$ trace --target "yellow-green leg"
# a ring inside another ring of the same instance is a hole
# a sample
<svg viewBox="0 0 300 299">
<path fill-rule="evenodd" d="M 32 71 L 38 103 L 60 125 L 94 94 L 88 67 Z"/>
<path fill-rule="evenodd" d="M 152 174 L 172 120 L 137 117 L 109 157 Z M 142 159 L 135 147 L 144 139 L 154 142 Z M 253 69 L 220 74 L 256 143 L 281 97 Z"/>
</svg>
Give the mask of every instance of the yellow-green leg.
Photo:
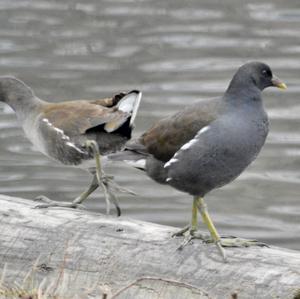
<svg viewBox="0 0 300 299">
<path fill-rule="evenodd" d="M 108 215 L 110 211 L 110 203 L 112 202 L 115 206 L 117 211 L 117 215 L 120 216 L 121 214 L 121 210 L 119 206 L 118 200 L 113 191 L 117 191 L 133 195 L 137 195 L 131 191 L 117 185 L 113 180 L 113 176 L 107 176 L 104 172 L 102 168 L 101 161 L 101 156 L 99 151 L 98 144 L 93 140 L 89 140 L 84 144 L 88 148 L 92 150 L 95 161 L 95 171 L 93 171 L 93 180 L 90 186 L 72 202 L 60 202 L 52 200 L 42 195 L 39 196 L 35 199 L 44 202 L 43 204 L 40 204 L 34 207 L 37 208 L 60 207 L 79 208 L 83 208 L 82 202 L 93 192 L 100 186 L 103 190 L 106 202 L 106 211 Z"/>
<path fill-rule="evenodd" d="M 202 197 L 195 197 L 194 199 L 202 217 L 202 219 L 204 223 L 207 227 L 210 233 L 211 237 L 213 241 L 216 245 L 220 253 L 224 260 L 226 260 L 226 256 L 225 251 L 222 246 L 221 242 L 221 238 L 215 227 L 213 222 L 207 210 L 207 206 Z"/>
<path fill-rule="evenodd" d="M 198 210 L 197 201 L 194 197 L 192 208 L 192 212 L 191 227 L 191 232 L 193 232 L 193 233 L 198 230 Z"/>
<path fill-rule="evenodd" d="M 96 174 L 95 176 L 94 174 L 93 179 L 89 187 L 82 193 L 76 198 L 74 199 L 72 203 L 75 204 L 82 204 L 83 201 L 92 193 L 99 187 L 97 177 L 96 179 Z"/>
<path fill-rule="evenodd" d="M 173 237 L 178 236 L 185 236 L 185 238 L 183 242 L 178 249 L 178 250 L 182 250 L 191 240 L 195 238 L 199 238 L 203 240 L 206 238 L 198 232 L 196 237 L 195 233 L 198 231 L 198 203 L 196 198 L 194 198 L 193 202 L 192 211 L 192 215 L 191 224 L 185 227 L 179 231 L 174 234 L 173 233 Z"/>
<path fill-rule="evenodd" d="M 101 162 L 101 158 L 99 150 L 98 145 L 94 140 L 89 140 L 87 141 L 86 142 L 86 146 L 92 150 L 94 155 L 96 172 L 95 173 L 99 186 L 101 186 L 103 190 L 106 202 L 106 213 L 109 214 L 110 212 L 110 204 L 111 200 L 113 202 L 115 206 L 117 211 L 117 215 L 120 216 L 121 214 L 121 210 L 119 206 L 118 201 L 116 197 L 110 189 L 109 184 L 112 179 L 112 177 L 106 176 L 102 168 Z"/>
<path fill-rule="evenodd" d="M 217 246 L 222 256 L 225 258 L 225 252 L 223 248 L 221 247 L 248 247 L 253 246 L 268 247 L 268 245 L 264 243 L 253 240 L 246 239 L 234 237 L 233 236 L 227 237 L 220 237 L 212 221 L 209 214 L 208 213 L 206 205 L 203 198 L 198 196 L 197 200 L 198 204 L 198 208 L 202 216 L 203 221 L 206 225 L 210 233 L 212 240 Z M 207 243 L 211 242 L 211 240 L 206 240 Z"/>
<path fill-rule="evenodd" d="M 186 236 L 183 242 L 178 249 L 182 249 L 193 239 L 200 239 L 207 243 L 215 243 L 224 261 L 226 261 L 226 256 L 225 251 L 222 247 L 238 247 L 261 246 L 267 246 L 266 244 L 259 242 L 255 240 L 249 240 L 240 238 L 232 237 L 220 237 L 208 212 L 206 204 L 202 197 L 194 197 L 193 201 L 192 214 L 191 224 L 185 227 L 181 230 L 172 236 Z M 202 217 L 203 222 L 207 227 L 210 233 L 210 238 L 198 232 L 198 209 Z"/>
</svg>

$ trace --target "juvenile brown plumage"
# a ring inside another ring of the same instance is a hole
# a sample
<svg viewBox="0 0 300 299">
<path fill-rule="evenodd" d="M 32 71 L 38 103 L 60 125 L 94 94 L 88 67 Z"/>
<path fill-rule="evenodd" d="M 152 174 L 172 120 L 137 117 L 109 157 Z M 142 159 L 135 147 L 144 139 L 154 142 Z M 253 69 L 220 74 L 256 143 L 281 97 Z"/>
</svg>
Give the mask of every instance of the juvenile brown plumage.
<svg viewBox="0 0 300 299">
<path fill-rule="evenodd" d="M 121 150 L 126 142 L 130 139 L 134 121 L 142 94 L 138 91 L 132 91 L 128 93 L 120 93 L 111 98 L 92 100 L 81 100 L 58 103 L 49 103 L 38 98 L 25 83 L 13 77 L 0 77 L 0 100 L 8 104 L 14 109 L 27 137 L 40 152 L 66 165 L 77 166 L 86 170 L 93 174 L 93 181 L 89 188 L 71 203 L 54 202 L 44 197 L 40 197 L 45 203 L 39 207 L 57 206 L 78 207 L 100 184 L 104 189 L 107 202 L 113 201 L 120 213 L 116 199 L 113 193 L 113 188 L 122 190 L 102 171 L 98 151 L 102 156 Z M 94 159 L 98 161 L 96 167 Z"/>
</svg>

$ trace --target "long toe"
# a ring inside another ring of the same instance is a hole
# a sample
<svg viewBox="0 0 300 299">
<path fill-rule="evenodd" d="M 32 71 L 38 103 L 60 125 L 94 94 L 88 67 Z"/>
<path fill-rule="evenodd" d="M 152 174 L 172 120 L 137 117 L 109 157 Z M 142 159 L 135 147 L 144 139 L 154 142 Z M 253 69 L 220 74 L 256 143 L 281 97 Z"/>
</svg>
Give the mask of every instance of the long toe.
<svg viewBox="0 0 300 299">
<path fill-rule="evenodd" d="M 220 241 L 222 247 L 249 247 L 254 246 L 265 247 L 269 247 L 268 245 L 262 242 L 260 242 L 256 240 L 252 240 L 234 237 L 228 237 L 230 238 L 224 237 L 222 237 Z"/>
<path fill-rule="evenodd" d="M 54 207 L 73 208 L 74 209 L 84 209 L 85 207 L 81 204 L 76 203 L 72 202 L 61 202 L 52 200 L 45 196 L 41 195 L 37 197 L 36 196 L 35 201 L 41 201 L 44 203 L 36 205 L 32 208 L 37 209 L 38 209 Z"/>
<path fill-rule="evenodd" d="M 107 210 L 109 215 L 109 204 L 111 201 L 114 205 L 116 209 L 117 215 L 118 217 L 121 216 L 121 208 L 120 208 L 118 199 L 114 193 L 114 190 L 111 190 L 111 185 L 107 182 L 109 181 L 105 181 L 103 184 L 104 188 L 106 189 L 104 193 L 106 198 L 107 206 Z"/>
<path fill-rule="evenodd" d="M 36 197 L 35 196 L 34 201 L 40 201 L 45 203 L 49 203 L 53 202 L 52 200 L 47 197 L 43 195 L 40 195 Z"/>
<path fill-rule="evenodd" d="M 209 240 L 210 240 L 210 236 L 202 233 L 198 230 L 192 229 L 190 225 L 188 225 L 184 227 L 183 228 L 176 232 L 171 235 L 173 237 L 185 237 L 189 235 L 194 237 L 192 238 L 194 239 L 198 239 L 202 240 L 206 242 Z"/>
<path fill-rule="evenodd" d="M 44 209 L 52 207 L 70 208 L 77 209 L 85 209 L 85 207 L 81 204 L 72 203 L 64 202 L 50 202 L 52 203 L 47 203 L 35 205 L 33 208 L 36 209 Z"/>
<path fill-rule="evenodd" d="M 185 236 L 183 241 L 179 247 L 176 249 L 180 251 L 180 250 L 184 250 L 182 249 L 191 242 L 194 238 L 194 236 L 190 234 L 189 234 Z"/>
<path fill-rule="evenodd" d="M 119 192 L 132 195 L 134 196 L 138 195 L 133 191 L 131 190 L 121 186 L 114 181 L 114 177 L 112 176 L 105 175 L 102 179 L 103 183 L 111 190 L 114 192 Z"/>
<path fill-rule="evenodd" d="M 186 232 L 190 230 L 190 226 L 188 226 L 190 225 L 186 226 L 178 231 L 172 234 L 172 237 L 180 237 L 184 236 Z"/>
<path fill-rule="evenodd" d="M 209 237 L 203 234 L 199 231 L 191 228 L 191 226 L 187 226 L 185 227 L 176 233 L 173 234 L 172 237 L 178 237 L 183 236 L 184 238 L 183 242 L 181 244 L 177 249 L 177 250 L 181 250 L 187 245 L 194 239 L 199 239 L 206 242 L 206 241 Z"/>
</svg>

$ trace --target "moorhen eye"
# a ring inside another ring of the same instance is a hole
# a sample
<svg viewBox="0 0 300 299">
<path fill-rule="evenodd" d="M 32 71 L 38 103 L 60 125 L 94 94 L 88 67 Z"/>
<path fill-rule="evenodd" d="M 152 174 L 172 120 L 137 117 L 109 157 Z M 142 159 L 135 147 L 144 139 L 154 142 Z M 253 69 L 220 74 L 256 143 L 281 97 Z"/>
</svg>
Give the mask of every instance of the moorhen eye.
<svg viewBox="0 0 300 299">
<path fill-rule="evenodd" d="M 262 73 L 265 77 L 272 77 L 271 71 L 266 69 L 264 69 L 263 68 Z"/>
</svg>

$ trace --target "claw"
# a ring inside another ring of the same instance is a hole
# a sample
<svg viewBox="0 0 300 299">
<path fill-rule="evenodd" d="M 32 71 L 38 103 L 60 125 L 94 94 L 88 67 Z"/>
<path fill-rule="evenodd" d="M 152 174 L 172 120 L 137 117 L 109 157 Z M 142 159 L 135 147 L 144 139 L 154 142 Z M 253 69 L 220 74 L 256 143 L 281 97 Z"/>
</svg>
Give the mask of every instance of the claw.
<svg viewBox="0 0 300 299">
<path fill-rule="evenodd" d="M 226 253 L 222 246 L 220 239 L 219 241 L 215 242 L 216 245 L 219 252 L 222 257 L 224 262 L 228 262 L 227 261 Z"/>
<path fill-rule="evenodd" d="M 176 249 L 179 251 L 180 251 L 188 244 L 194 239 L 194 236 L 190 234 L 188 236 L 184 238 L 184 240 L 181 245 Z"/>
</svg>

